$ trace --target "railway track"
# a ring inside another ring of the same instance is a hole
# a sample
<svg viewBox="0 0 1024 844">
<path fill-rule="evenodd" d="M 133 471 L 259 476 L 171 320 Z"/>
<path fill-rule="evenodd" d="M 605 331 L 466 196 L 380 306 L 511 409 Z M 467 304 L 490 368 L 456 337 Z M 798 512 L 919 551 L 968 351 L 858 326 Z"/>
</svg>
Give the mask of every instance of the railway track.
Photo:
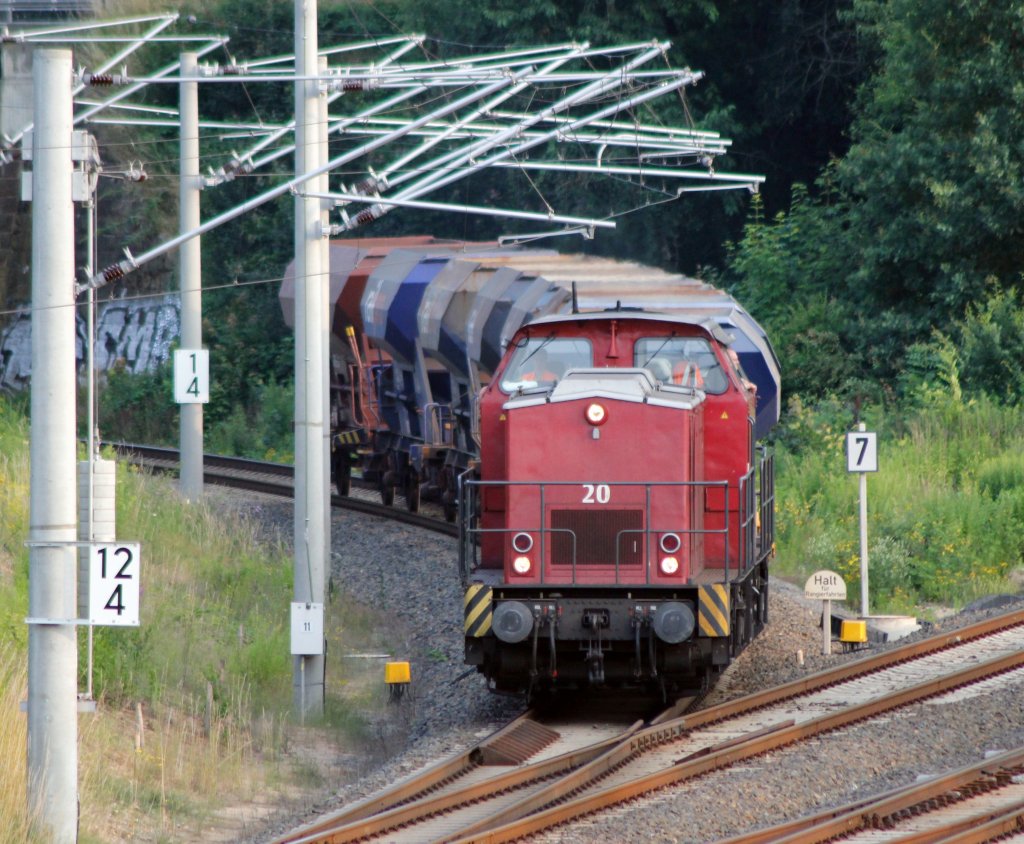
<svg viewBox="0 0 1024 844">
<path fill-rule="evenodd" d="M 446 840 L 470 826 L 484 823 L 491 814 L 543 788 L 548 782 L 574 771 L 616 746 L 645 724 L 634 699 L 611 707 L 606 702 L 575 709 L 570 713 L 528 711 L 474 746 L 352 806 L 331 814 L 276 840 L 274 844 L 296 844 L 319 841 L 338 842 L 368 840 L 385 835 L 387 842 L 414 842 Z M 683 698 L 645 722 L 653 725 L 674 719 L 698 702 L 696 698 Z"/>
<path fill-rule="evenodd" d="M 1014 835 L 1024 837 L 1024 750 L 1019 749 L 992 757 L 920 784 L 887 792 L 871 800 L 850 804 L 755 833 L 728 839 L 721 844 L 819 844 L 840 840 L 854 844 L 889 842 L 945 844 L 980 844 Z"/>
<path fill-rule="evenodd" d="M 472 774 L 469 765 L 488 757 L 481 745 L 420 775 L 390 795 L 378 795 L 278 840 L 275 844 L 306 844 L 360 840 L 494 842 L 515 840 L 647 794 L 858 722 L 878 718 L 898 708 L 977 683 L 1024 682 L 1024 612 L 1018 612 L 851 663 L 826 672 L 701 711 L 643 726 L 623 725 L 618 739 L 602 734 L 584 747 L 565 747 L 559 723 L 540 724 L 558 735 L 533 754 L 482 767 L 506 767 L 503 773 Z M 525 729 L 512 724 L 493 739 Z"/>
<path fill-rule="evenodd" d="M 278 844 L 367 840 L 406 841 L 508 841 L 532 835 L 665 787 L 685 781 L 963 686 L 1024 675 L 1024 613 L 1016 613 L 842 666 L 799 681 L 692 714 L 667 712 L 650 723 L 620 715 L 585 718 L 527 713 L 481 743 L 381 793 L 276 840 Z M 730 844 L 771 842 L 878 841 L 987 841 L 1007 832 L 1024 830 L 1024 751 L 1015 751 L 929 782 L 842 807 L 764 831 L 731 839 Z M 292 466 L 209 455 L 203 462 L 206 482 L 286 497 L 294 495 Z M 332 504 L 450 534 L 454 531 L 439 508 L 416 515 L 400 506 L 384 507 L 376 491 L 354 480 L 352 497 L 332 496 Z M 116 449 L 128 459 L 158 471 L 177 471 L 176 450 L 120 445 Z"/>
<path fill-rule="evenodd" d="M 288 498 L 294 498 L 294 470 L 291 465 L 227 456 L 207 454 L 204 458 L 204 479 L 206 483 Z M 441 507 L 423 501 L 419 514 L 407 510 L 404 497 L 396 494 L 394 506 L 384 506 L 375 487 L 353 477 L 351 496 L 331 495 L 332 506 L 347 509 L 394 520 L 420 528 L 451 536 L 457 536 L 457 527 L 446 521 Z M 122 443 L 102 443 L 112 448 L 124 459 L 155 471 L 173 473 L 179 470 L 179 453 L 177 449 Z"/>
</svg>

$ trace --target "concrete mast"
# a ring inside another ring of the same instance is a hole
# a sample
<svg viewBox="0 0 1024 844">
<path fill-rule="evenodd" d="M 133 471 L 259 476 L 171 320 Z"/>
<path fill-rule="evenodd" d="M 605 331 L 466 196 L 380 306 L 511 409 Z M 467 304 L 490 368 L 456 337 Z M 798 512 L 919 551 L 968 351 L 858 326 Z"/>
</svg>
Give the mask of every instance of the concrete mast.
<svg viewBox="0 0 1024 844">
<path fill-rule="evenodd" d="M 295 201 L 295 500 L 294 531 L 294 601 L 323 604 L 326 589 L 325 562 L 328 546 L 323 496 L 325 488 L 323 370 L 326 354 L 322 329 L 324 279 L 320 199 L 297 194 Z M 295 83 L 295 157 L 297 178 L 322 167 L 319 131 L 323 130 L 319 105 L 320 87 L 315 77 L 318 71 L 317 0 L 295 0 L 295 71 L 300 80 Z M 322 714 L 324 699 L 324 655 L 294 656 L 293 683 L 295 710 L 303 716 Z"/>
<path fill-rule="evenodd" d="M 77 529 L 74 215 L 72 195 L 72 52 L 60 49 L 37 49 L 34 55 L 34 119 L 32 175 L 32 362 L 30 472 L 28 696 L 28 806 L 46 839 L 63 844 L 77 841 L 78 807 L 77 770 L 77 648 L 76 551 Z"/>
<path fill-rule="evenodd" d="M 202 185 L 199 173 L 199 130 L 198 85 L 196 81 L 182 81 L 180 85 L 180 124 L 179 231 L 183 234 L 197 229 L 200 224 L 200 193 Z M 199 350 L 202 344 L 201 265 L 201 237 L 194 237 L 181 244 L 179 255 L 181 309 L 181 349 Z M 180 420 L 180 492 L 190 501 L 197 501 L 203 494 L 203 406 L 200 402 L 179 404 Z M 197 76 L 198 58 L 196 52 L 185 52 L 180 55 L 180 76 L 193 78 Z"/>
</svg>

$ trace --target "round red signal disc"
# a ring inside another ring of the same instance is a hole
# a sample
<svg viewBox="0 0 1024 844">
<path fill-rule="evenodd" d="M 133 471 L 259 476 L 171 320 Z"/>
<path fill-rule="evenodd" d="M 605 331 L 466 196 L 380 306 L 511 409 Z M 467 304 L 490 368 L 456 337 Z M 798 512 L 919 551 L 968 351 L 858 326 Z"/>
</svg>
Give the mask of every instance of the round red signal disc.
<svg viewBox="0 0 1024 844">
<path fill-rule="evenodd" d="M 607 412 L 603 405 L 596 403 L 590 403 L 585 410 L 585 417 L 589 424 L 596 426 L 604 424 L 607 418 Z"/>
</svg>

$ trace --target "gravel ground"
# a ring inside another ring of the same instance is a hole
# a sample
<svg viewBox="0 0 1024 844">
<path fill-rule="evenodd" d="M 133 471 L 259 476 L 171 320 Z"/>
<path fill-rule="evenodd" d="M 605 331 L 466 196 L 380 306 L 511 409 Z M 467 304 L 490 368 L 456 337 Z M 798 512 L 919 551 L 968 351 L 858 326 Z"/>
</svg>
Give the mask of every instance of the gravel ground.
<svg viewBox="0 0 1024 844">
<path fill-rule="evenodd" d="M 592 842 L 597 841 L 706 842 L 790 819 L 915 781 L 918 776 L 958 767 L 981 758 L 989 751 L 1024 746 L 1024 709 L 1020 686 L 945 704 L 924 704 L 903 709 L 884 722 L 852 726 L 796 749 L 787 749 L 681 786 L 670 788 L 534 839 L 538 841 Z M 406 638 L 415 692 L 389 714 L 391 759 L 361 760 L 359 781 L 311 798 L 303 807 L 283 809 L 257 831 L 249 830 L 247 842 L 265 842 L 321 813 L 341 808 L 414 771 L 453 754 L 499 726 L 522 707 L 517 701 L 488 694 L 479 674 L 463 675 L 461 605 L 455 541 L 375 518 L 345 511 L 333 515 L 333 582 L 353 600 L 379 609 L 395 621 L 392 633 Z M 775 580 L 770 591 L 770 623 L 762 635 L 731 666 L 708 699 L 708 705 L 803 676 L 864 654 L 821 655 L 820 602 L 805 602 L 800 588 Z M 271 535 L 291 536 L 292 504 L 266 498 L 257 505 L 225 493 L 217 496 L 217 506 L 239 507 L 258 518 Z M 961 626 L 1011 607 L 979 607 L 924 627 L 915 637 Z"/>
</svg>

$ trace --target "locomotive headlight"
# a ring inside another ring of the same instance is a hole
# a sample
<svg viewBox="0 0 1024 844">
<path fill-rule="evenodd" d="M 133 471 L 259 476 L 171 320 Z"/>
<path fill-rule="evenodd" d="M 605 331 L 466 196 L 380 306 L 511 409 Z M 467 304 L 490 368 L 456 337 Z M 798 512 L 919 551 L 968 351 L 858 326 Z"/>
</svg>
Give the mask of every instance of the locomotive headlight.
<svg viewBox="0 0 1024 844">
<path fill-rule="evenodd" d="M 514 558 L 512 566 L 515 572 L 520 575 L 525 575 L 529 573 L 532 567 L 532 563 L 529 557 L 521 555 Z"/>
<path fill-rule="evenodd" d="M 596 426 L 603 425 L 607 418 L 607 412 L 604 406 L 598 403 L 592 403 L 587 406 L 585 413 L 585 418 L 589 424 Z"/>
<path fill-rule="evenodd" d="M 666 575 L 675 575 L 679 570 L 679 562 L 677 557 L 669 555 L 662 558 L 660 562 L 660 568 L 662 573 Z"/>
</svg>

